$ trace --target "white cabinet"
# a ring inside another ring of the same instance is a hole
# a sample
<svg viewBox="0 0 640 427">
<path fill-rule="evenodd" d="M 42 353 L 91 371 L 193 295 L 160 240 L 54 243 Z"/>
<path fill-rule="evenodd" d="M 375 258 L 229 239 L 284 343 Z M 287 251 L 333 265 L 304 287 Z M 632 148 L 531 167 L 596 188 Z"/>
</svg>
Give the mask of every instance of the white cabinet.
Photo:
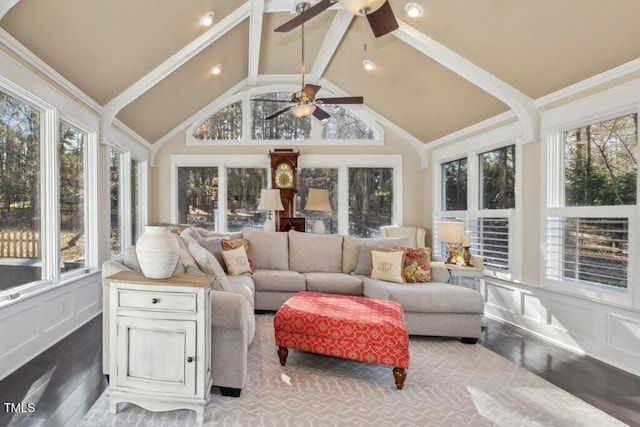
<svg viewBox="0 0 640 427">
<path fill-rule="evenodd" d="M 109 389 L 110 411 L 115 414 L 119 402 L 132 403 L 151 411 L 164 411 L 187 408 L 196 411 L 196 421 L 201 424 L 203 420 L 204 408 L 210 397 L 211 379 L 210 345 L 211 341 L 211 325 L 210 294 L 213 277 L 199 276 L 175 275 L 168 279 L 148 279 L 138 272 L 125 271 L 111 276 L 107 279 L 110 287 L 110 382 Z"/>
</svg>

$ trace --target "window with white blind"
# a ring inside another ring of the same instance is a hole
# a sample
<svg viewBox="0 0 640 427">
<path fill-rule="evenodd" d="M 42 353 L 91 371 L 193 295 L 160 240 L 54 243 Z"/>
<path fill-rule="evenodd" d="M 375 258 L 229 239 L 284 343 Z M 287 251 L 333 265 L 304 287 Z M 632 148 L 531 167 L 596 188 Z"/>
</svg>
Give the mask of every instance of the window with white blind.
<svg viewBox="0 0 640 427">
<path fill-rule="evenodd" d="M 629 285 L 629 267 L 630 225 L 634 222 L 637 200 L 637 112 L 593 122 L 552 133 L 548 142 L 547 158 L 563 158 L 562 162 L 550 162 L 545 233 L 545 277 L 548 281 L 581 286 L 595 286 L 613 291 L 626 289 Z"/>
<path fill-rule="evenodd" d="M 483 139 L 473 142 L 479 150 L 470 152 L 466 148 L 464 157 L 459 157 L 445 149 L 441 151 L 446 154 L 439 162 L 436 172 L 436 182 L 440 182 L 440 194 L 436 196 L 436 210 L 434 214 L 433 235 L 434 256 L 441 258 L 446 255 L 446 245 L 439 241 L 437 230 L 439 222 L 455 220 L 463 221 L 465 234 L 470 239 L 472 256 L 482 259 L 485 270 L 500 273 L 502 277 L 512 277 L 517 265 L 513 242 L 515 238 L 513 233 L 518 232 L 516 195 L 518 179 L 516 172 L 517 156 L 518 150 L 515 144 L 496 144 L 494 139 L 505 137 L 489 133 Z M 433 158 L 438 161 L 438 152 Z"/>
</svg>

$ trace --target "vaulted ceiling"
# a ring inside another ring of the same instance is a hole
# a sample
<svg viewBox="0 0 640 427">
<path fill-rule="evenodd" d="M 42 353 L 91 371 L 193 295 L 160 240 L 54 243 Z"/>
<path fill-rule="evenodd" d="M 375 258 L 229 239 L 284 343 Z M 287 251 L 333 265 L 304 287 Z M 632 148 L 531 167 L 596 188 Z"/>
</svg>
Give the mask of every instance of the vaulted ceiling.
<svg viewBox="0 0 640 427">
<path fill-rule="evenodd" d="M 481 0 L 413 0 L 425 7 L 422 18 L 410 18 L 404 10 L 405 0 L 389 0 L 401 28 L 376 40 L 362 17 L 354 17 L 337 4 L 305 24 L 307 83 L 320 83 L 340 94 L 364 96 L 365 108 L 397 126 L 425 144 L 483 120 L 513 110 L 522 122 L 536 113 L 533 100 L 639 58 L 640 0 Z M 272 30 L 294 16 L 295 0 L 133 0 L 5 0 L 0 7 L 0 39 L 16 41 L 95 101 L 107 123 L 115 117 L 152 144 L 187 124 L 190 118 L 212 102 L 232 92 L 270 83 L 300 83 L 300 29 L 281 34 Z M 200 26 L 201 16 L 211 9 L 216 13 L 212 27 Z M 365 56 L 377 64 L 375 71 L 365 71 L 361 65 Z M 214 75 L 209 72 L 215 64 L 222 64 L 222 74 Z"/>
</svg>

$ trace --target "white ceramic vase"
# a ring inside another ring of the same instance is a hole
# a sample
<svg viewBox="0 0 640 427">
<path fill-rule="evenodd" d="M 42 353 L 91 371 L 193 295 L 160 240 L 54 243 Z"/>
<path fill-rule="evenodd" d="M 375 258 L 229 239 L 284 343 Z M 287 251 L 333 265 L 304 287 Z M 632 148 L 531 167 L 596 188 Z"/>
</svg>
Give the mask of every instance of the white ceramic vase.
<svg viewBox="0 0 640 427">
<path fill-rule="evenodd" d="M 138 239 L 136 245 L 136 253 L 140 267 L 144 276 L 148 278 L 157 279 L 164 279 L 170 277 L 174 271 L 178 261 L 179 255 L 179 245 L 178 241 L 171 231 L 171 227 L 163 226 L 144 226 L 145 231 Z"/>
</svg>

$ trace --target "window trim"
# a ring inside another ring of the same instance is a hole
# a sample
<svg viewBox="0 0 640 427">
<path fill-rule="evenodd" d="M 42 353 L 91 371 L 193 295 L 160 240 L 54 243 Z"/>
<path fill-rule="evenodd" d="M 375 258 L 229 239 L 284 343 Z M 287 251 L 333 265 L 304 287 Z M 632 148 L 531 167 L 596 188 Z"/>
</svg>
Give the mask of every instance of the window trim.
<svg viewBox="0 0 640 427">
<path fill-rule="evenodd" d="M 298 168 L 338 168 L 338 174 L 338 228 L 337 232 L 344 235 L 348 234 L 348 167 L 384 167 L 393 169 L 393 209 L 392 218 L 393 224 L 403 217 L 402 177 L 403 173 L 402 154 L 379 154 L 361 155 L 353 154 L 343 155 L 313 154 L 307 155 L 301 154 L 298 160 Z M 227 190 L 226 179 L 226 168 L 231 167 L 262 168 L 271 169 L 268 156 L 261 154 L 230 155 L 226 154 L 217 155 L 185 154 L 170 155 L 171 209 L 171 222 L 178 223 L 177 191 L 178 187 L 178 167 L 218 167 L 218 187 L 219 195 L 218 208 L 219 216 L 216 220 L 219 230 L 226 230 L 226 215 L 220 214 L 226 211 Z M 271 174 L 267 172 L 267 181 L 271 187 Z"/>
<path fill-rule="evenodd" d="M 563 183 L 564 171 L 563 155 L 558 155 L 563 148 L 563 132 L 634 113 L 640 114 L 640 81 L 634 81 L 604 91 L 589 97 L 574 101 L 541 113 L 541 165 L 541 204 L 540 227 L 541 250 L 539 270 L 540 282 L 544 287 L 557 292 L 573 294 L 593 300 L 631 307 L 640 307 L 640 274 L 638 274 L 638 229 L 640 225 L 640 202 L 629 206 L 612 206 L 594 207 L 588 206 L 564 207 L 564 186 L 557 183 Z M 628 217 L 629 223 L 628 287 L 623 290 L 609 287 L 548 279 L 546 275 L 546 262 L 544 250 L 547 246 L 546 231 L 548 218 L 559 217 Z M 640 178 L 635 191 L 640 195 Z"/>
<path fill-rule="evenodd" d="M 523 231 L 521 223 L 522 213 L 522 155 L 521 126 L 517 123 L 513 123 L 432 151 L 433 173 L 434 190 L 432 199 L 434 210 L 432 221 L 432 229 L 436 229 L 438 220 L 444 218 L 461 218 L 467 226 L 467 218 L 506 217 L 509 222 L 509 271 L 485 269 L 485 275 L 491 276 L 505 280 L 520 280 L 522 276 L 522 255 L 523 251 L 522 242 Z M 511 209 L 479 209 L 480 203 L 479 155 L 483 153 L 515 144 L 515 207 Z M 463 158 L 467 157 L 467 210 L 448 211 L 443 209 L 443 188 L 442 164 Z M 434 248 L 441 243 L 435 240 L 437 233 L 433 233 L 434 240 L 432 244 Z M 477 177 L 472 180 L 468 177 Z"/>
<path fill-rule="evenodd" d="M 187 146 L 228 146 L 233 143 L 240 143 L 244 146 L 268 146 L 285 143 L 292 146 L 313 144 L 314 145 L 384 145 L 384 130 L 372 116 L 361 106 L 344 105 L 343 108 L 361 120 L 376 132 L 378 138 L 370 139 L 330 140 L 321 138 L 321 126 L 318 120 L 312 120 L 311 138 L 304 140 L 258 140 L 245 137 L 251 134 L 251 113 L 250 100 L 252 96 L 276 92 L 294 92 L 300 90 L 300 86 L 292 84 L 278 84 L 252 88 L 227 96 L 222 96 L 205 108 L 201 113 L 194 117 L 192 123 L 186 130 L 185 138 Z M 193 133 L 197 130 L 204 121 L 222 109 L 241 100 L 242 114 L 242 138 L 238 140 L 200 140 L 193 137 Z M 331 92 L 322 88 L 318 93 L 317 97 L 336 96 Z"/>
</svg>

